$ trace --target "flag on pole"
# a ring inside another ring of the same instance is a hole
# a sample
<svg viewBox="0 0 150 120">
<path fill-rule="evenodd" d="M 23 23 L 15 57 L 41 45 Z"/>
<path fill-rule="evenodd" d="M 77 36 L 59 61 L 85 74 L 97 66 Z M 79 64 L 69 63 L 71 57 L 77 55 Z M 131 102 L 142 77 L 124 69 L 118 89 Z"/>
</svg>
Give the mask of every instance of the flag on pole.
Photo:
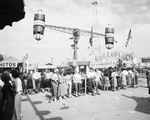
<svg viewBox="0 0 150 120">
<path fill-rule="evenodd" d="M 94 45 L 93 44 L 93 27 L 91 27 L 91 35 L 89 41 L 90 46 Z"/>
<path fill-rule="evenodd" d="M 126 42 L 125 47 L 127 47 L 130 39 L 132 39 L 131 29 L 130 28 L 128 35 L 127 41 Z"/>
</svg>

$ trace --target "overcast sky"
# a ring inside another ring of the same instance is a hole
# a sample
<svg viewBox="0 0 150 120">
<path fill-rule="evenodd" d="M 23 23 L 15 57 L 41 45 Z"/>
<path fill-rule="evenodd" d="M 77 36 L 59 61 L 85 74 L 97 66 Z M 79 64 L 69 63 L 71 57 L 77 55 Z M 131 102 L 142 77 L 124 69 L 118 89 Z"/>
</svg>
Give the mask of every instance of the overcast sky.
<svg viewBox="0 0 150 120">
<path fill-rule="evenodd" d="M 18 22 L 13 23 L 13 27 L 7 26 L 2 30 L 0 30 L 0 53 L 6 55 L 7 57 L 11 56 L 21 60 L 23 56 L 24 56 L 27 52 L 29 56 L 28 61 L 30 63 L 46 63 L 50 62 L 53 57 L 54 64 L 58 65 L 68 57 L 72 57 L 73 51 L 70 46 L 74 41 L 68 39 L 73 36 L 68 34 L 55 31 L 46 28 L 43 39 L 40 41 L 36 41 L 33 37 L 33 22 L 34 14 L 39 10 L 37 9 L 42 9 L 46 17 L 46 24 L 59 26 L 66 27 L 73 27 L 88 30 L 90 31 L 93 22 L 92 7 L 92 3 L 91 5 L 92 0 L 25 0 L 25 18 Z M 115 30 L 115 39 L 117 42 L 114 47 L 111 51 L 115 50 L 120 51 L 127 51 L 129 52 L 134 51 L 137 58 L 144 57 L 150 57 L 150 31 L 149 33 L 150 27 L 150 0 L 97 0 L 98 4 L 97 5 L 97 12 L 98 10 L 97 18 L 99 26 L 99 32 L 104 33 L 106 25 L 111 22 Z M 89 37 L 85 36 L 81 36 L 78 46 L 79 46 L 78 54 L 78 58 L 83 59 L 88 59 L 89 52 L 88 48 L 89 44 Z M 130 40 L 129 45 L 126 49 L 125 45 L 127 38 L 128 32 L 131 27 L 132 33 L 132 47 Z M 103 42 L 101 42 L 102 53 L 104 50 L 104 46 Z M 104 38 L 100 38 L 100 42 L 101 41 L 104 41 Z"/>
</svg>

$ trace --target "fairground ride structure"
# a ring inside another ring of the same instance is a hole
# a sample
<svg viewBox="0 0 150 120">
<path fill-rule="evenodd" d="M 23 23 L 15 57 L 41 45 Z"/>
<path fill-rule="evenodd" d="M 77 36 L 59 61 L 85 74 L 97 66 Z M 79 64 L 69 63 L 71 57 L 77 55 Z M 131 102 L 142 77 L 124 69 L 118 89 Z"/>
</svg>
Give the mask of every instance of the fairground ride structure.
<svg viewBox="0 0 150 120">
<path fill-rule="evenodd" d="M 105 37 L 105 45 L 107 49 L 110 49 L 114 47 L 114 28 L 112 28 L 111 24 L 108 24 L 105 29 L 105 33 L 104 34 L 98 33 L 91 31 L 81 29 L 77 28 L 63 27 L 59 26 L 49 25 L 45 24 L 45 15 L 43 14 L 41 8 L 34 16 L 33 33 L 34 38 L 38 41 L 39 41 L 43 38 L 44 34 L 45 27 L 46 28 L 47 28 L 57 31 L 73 35 L 72 37 L 73 41 L 73 43 L 74 43 L 72 47 L 73 47 L 74 51 L 73 60 L 76 61 L 77 61 L 77 47 L 78 41 L 81 35 L 82 36 L 90 36 L 91 40 L 92 38 L 101 37 Z"/>
</svg>

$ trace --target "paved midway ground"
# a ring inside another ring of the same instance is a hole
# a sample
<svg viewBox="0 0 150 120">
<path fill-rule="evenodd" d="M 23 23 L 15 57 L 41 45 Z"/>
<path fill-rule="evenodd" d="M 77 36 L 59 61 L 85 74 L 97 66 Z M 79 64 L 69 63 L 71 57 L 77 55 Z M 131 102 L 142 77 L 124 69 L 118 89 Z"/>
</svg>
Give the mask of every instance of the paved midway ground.
<svg viewBox="0 0 150 120">
<path fill-rule="evenodd" d="M 28 95 L 23 95 L 22 98 L 22 109 L 23 119 L 26 120 L 150 120 L 150 94 L 148 94 L 148 88 L 146 88 L 146 79 L 140 79 L 139 82 L 139 87 L 137 88 L 128 88 L 125 90 L 115 91 L 117 92 L 109 91 L 102 91 L 101 89 L 101 95 L 92 96 L 90 95 L 86 95 L 78 97 L 67 98 L 61 102 L 56 102 L 50 101 L 50 93 L 47 92 L 43 93 Z"/>
</svg>

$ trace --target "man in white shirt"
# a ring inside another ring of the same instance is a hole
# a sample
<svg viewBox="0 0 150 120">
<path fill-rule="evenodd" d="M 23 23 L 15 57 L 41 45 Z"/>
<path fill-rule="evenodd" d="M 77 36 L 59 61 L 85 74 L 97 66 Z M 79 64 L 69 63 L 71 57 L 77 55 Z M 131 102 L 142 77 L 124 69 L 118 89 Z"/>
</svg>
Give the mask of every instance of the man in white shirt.
<svg viewBox="0 0 150 120">
<path fill-rule="evenodd" d="M 100 71 L 97 69 L 95 71 L 95 77 L 94 82 L 95 82 L 94 86 L 97 94 L 100 95 L 98 87 L 98 85 L 101 85 L 100 80 L 102 76 L 101 75 Z"/>
<path fill-rule="evenodd" d="M 75 74 L 73 76 L 73 81 L 75 89 L 75 95 L 77 98 L 78 94 L 78 90 L 79 92 L 78 85 L 80 82 L 81 84 L 81 75 L 77 72 L 79 71 L 75 71 Z"/>
<path fill-rule="evenodd" d="M 50 91 L 51 87 L 52 87 L 51 84 L 51 79 L 53 74 L 54 73 L 49 71 L 51 70 L 47 70 L 46 75 L 46 85 L 47 83 L 46 88 L 47 86 L 46 90 L 49 91 Z"/>
</svg>

